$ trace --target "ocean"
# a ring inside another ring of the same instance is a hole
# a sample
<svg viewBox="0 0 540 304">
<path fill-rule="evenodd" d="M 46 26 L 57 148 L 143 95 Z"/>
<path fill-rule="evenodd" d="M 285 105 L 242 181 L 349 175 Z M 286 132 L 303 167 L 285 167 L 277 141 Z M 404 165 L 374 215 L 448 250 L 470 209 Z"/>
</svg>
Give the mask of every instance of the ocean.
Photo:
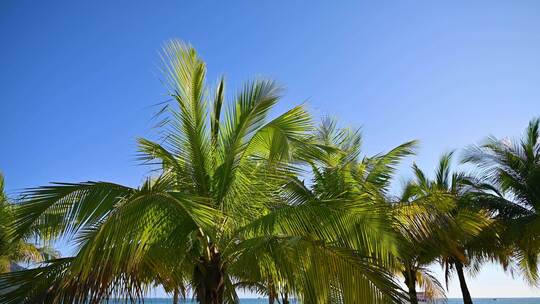
<svg viewBox="0 0 540 304">
<path fill-rule="evenodd" d="M 480 298 L 472 300 L 476 304 L 540 304 L 540 298 Z M 265 299 L 241 299 L 241 304 L 267 304 L 269 300 Z M 172 303 L 172 299 L 159 299 L 156 298 L 152 299 L 146 299 L 143 303 L 156 304 L 167 304 Z M 462 299 L 449 299 L 445 302 L 448 304 L 461 304 L 463 303 Z M 180 303 L 191 304 L 195 304 L 195 301 L 180 301 Z M 444 303 L 443 301 L 439 303 Z"/>
<path fill-rule="evenodd" d="M 473 303 L 478 304 L 534 304 L 539 304 L 540 302 L 540 298 L 483 298 L 479 299 L 473 299 Z M 458 304 L 458 303 L 462 304 L 464 300 L 460 299 L 448 299 L 446 303 L 451 304 Z"/>
</svg>

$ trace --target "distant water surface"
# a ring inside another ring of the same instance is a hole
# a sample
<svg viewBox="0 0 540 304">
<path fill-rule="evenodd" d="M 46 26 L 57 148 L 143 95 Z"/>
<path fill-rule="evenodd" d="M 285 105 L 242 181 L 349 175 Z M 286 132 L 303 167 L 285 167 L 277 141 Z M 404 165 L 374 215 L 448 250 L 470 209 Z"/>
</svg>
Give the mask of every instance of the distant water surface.
<svg viewBox="0 0 540 304">
<path fill-rule="evenodd" d="M 472 301 L 476 304 L 540 304 L 540 298 L 484 298 L 480 299 L 475 299 Z M 143 303 L 154 304 L 168 304 L 172 303 L 172 299 L 159 299 L 156 298 L 152 299 L 145 299 Z M 241 304 L 267 304 L 269 300 L 265 299 L 241 299 Z M 463 303 L 462 299 L 448 299 L 446 303 L 451 304 L 459 304 Z M 190 304 L 194 304 L 198 302 L 192 301 L 180 301 L 180 303 Z"/>
<path fill-rule="evenodd" d="M 484 298 L 480 299 L 473 299 L 473 303 L 478 304 L 534 304 L 539 304 L 540 302 L 540 298 Z M 448 299 L 447 302 L 449 304 L 454 304 L 463 303 L 463 299 Z"/>
</svg>

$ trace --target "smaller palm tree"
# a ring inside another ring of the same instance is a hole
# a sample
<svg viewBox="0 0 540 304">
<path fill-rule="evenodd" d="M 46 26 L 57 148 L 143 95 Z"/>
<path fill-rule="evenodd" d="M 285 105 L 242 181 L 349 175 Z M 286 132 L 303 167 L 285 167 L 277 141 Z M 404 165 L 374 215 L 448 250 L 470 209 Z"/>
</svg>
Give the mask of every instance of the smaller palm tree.
<svg viewBox="0 0 540 304">
<path fill-rule="evenodd" d="M 452 240 L 439 257 L 440 262 L 444 269 L 447 289 L 449 279 L 455 270 L 458 277 L 463 298 L 466 304 L 473 303 L 466 281 L 464 269 L 471 265 L 471 261 L 475 261 L 476 269 L 486 257 L 495 258 L 495 253 L 500 249 L 486 247 L 485 243 L 499 243 L 496 231 L 497 226 L 489 217 L 488 213 L 475 204 L 471 199 L 481 186 L 475 179 L 461 172 L 452 172 L 450 167 L 453 155 L 453 151 L 442 155 L 437 166 L 434 180 L 430 180 L 416 165 L 413 167 L 419 189 L 424 195 L 439 192 L 448 195 L 454 202 L 454 208 L 450 211 L 451 215 L 460 227 L 464 227 L 472 222 L 476 222 L 477 228 L 484 227 L 480 230 L 474 230 L 453 235 Z"/>
<path fill-rule="evenodd" d="M 5 191 L 4 175 L 0 174 L 0 273 L 16 271 L 23 269 L 18 263 L 40 262 L 60 255 L 49 247 L 39 247 L 26 241 L 24 237 L 14 235 L 11 228 L 14 220 L 14 211 L 16 207 L 9 199 Z"/>
<path fill-rule="evenodd" d="M 494 218 L 504 224 L 505 229 L 502 234 L 503 242 L 511 248 L 511 260 L 517 260 L 516 266 L 531 284 L 537 285 L 539 277 L 538 264 L 538 259 L 540 252 L 540 119 L 536 118 L 530 121 L 523 137 L 517 140 L 505 139 L 500 140 L 494 137 L 489 137 L 484 143 L 468 148 L 462 162 L 477 165 L 479 169 L 479 174 L 484 185 L 474 196 L 475 203 L 491 211 Z M 508 266 L 508 259 L 501 259 L 505 262 L 503 266 Z"/>
<path fill-rule="evenodd" d="M 483 256 L 483 252 L 477 243 L 480 235 L 485 239 L 489 236 L 495 236 L 491 231 L 492 224 L 488 213 L 470 203 L 468 199 L 470 192 L 476 190 L 472 179 L 461 173 L 452 173 L 450 168 L 453 152 L 444 154 L 440 159 L 435 174 L 435 179 L 430 179 L 418 166 L 413 165 L 415 179 L 406 186 L 401 202 L 408 204 L 406 211 L 412 213 L 406 219 L 405 226 L 416 225 L 408 230 L 404 238 L 406 246 L 413 249 L 412 251 L 405 250 L 405 266 L 404 276 L 409 289 L 414 288 L 415 275 L 423 282 L 429 293 L 439 296 L 442 292 L 441 284 L 428 273 L 421 275 L 426 266 L 437 260 L 441 263 L 445 271 L 446 287 L 453 270 L 457 273 L 461 287 L 464 303 L 469 304 L 473 302 L 466 283 L 464 268 L 470 264 L 470 255 L 475 254 Z M 418 227 L 423 229 L 414 229 Z"/>
<path fill-rule="evenodd" d="M 376 258 L 385 268 L 393 272 L 402 271 L 395 258 L 403 251 L 396 246 L 396 238 L 399 239 L 390 223 L 394 223 L 391 205 L 387 204 L 391 182 L 397 167 L 402 159 L 413 154 L 416 147 L 416 141 L 411 141 L 398 146 L 388 152 L 369 157 L 361 157 L 361 135 L 359 131 L 345 128 L 338 128 L 335 120 L 325 119 L 316 131 L 312 140 L 325 147 L 326 153 L 318 157 L 316 162 L 311 163 L 313 177 L 309 187 L 299 180 L 294 183 L 289 184 L 289 188 L 291 200 L 300 203 L 306 201 L 338 201 L 351 203 L 351 218 L 358 217 L 370 220 L 369 225 L 352 227 L 362 233 L 362 238 L 378 240 L 382 246 L 378 250 L 385 249 Z M 355 239 L 355 234 L 349 233 L 338 237 L 342 246 L 358 249 L 374 251 L 368 247 L 357 245 L 362 243 Z M 436 281 L 426 268 L 417 267 L 415 273 L 424 275 L 414 282 L 421 282 L 423 286 L 432 286 L 432 290 L 437 289 L 433 286 Z M 357 213 L 353 210 L 359 206 L 363 206 L 369 210 L 369 215 Z M 417 303 L 416 292 L 408 294 L 412 303 Z M 333 296 L 331 303 L 342 303 L 341 298 Z"/>
<path fill-rule="evenodd" d="M 417 286 L 423 289 L 427 297 L 432 299 L 445 297 L 444 288 L 427 267 L 434 262 L 443 248 L 442 243 L 438 240 L 444 240 L 444 236 L 449 220 L 448 212 L 450 199 L 446 196 L 442 195 L 436 197 L 432 195 L 427 197 L 414 194 L 415 186 L 412 182 L 408 182 L 404 188 L 402 195 L 392 203 L 394 210 L 394 220 L 397 237 L 399 252 L 396 258 L 400 265 L 397 270 L 403 277 L 411 303 L 415 304 L 419 301 L 418 297 Z"/>
</svg>

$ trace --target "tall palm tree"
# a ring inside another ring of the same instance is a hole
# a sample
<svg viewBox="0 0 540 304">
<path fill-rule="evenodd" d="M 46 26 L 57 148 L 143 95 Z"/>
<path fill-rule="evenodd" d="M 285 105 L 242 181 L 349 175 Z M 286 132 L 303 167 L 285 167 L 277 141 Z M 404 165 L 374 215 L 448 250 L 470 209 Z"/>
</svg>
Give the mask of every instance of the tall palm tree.
<svg viewBox="0 0 540 304">
<path fill-rule="evenodd" d="M 172 102 L 161 111 L 161 138 L 157 141 L 139 139 L 140 160 L 154 166 L 153 174 L 138 189 L 107 182 L 61 183 L 29 190 L 26 194 L 27 200 L 19 209 L 15 227 L 19 233 L 39 228 L 44 238 L 69 237 L 78 247 L 73 257 L 49 261 L 41 267 L 0 277 L 0 300 L 4 303 L 29 303 L 39 299 L 48 303 L 97 303 L 108 297 L 141 298 L 150 286 L 161 285 L 171 292 L 191 289 L 199 303 L 238 303 L 235 287 L 238 282 L 285 282 L 288 292 L 312 303 L 323 302 L 337 289 L 346 302 L 390 303 L 401 300 L 400 289 L 378 260 L 388 249 L 380 234 L 371 234 L 372 230 L 357 230 L 381 222 L 370 205 L 370 197 L 360 197 L 366 204 L 353 204 L 349 201 L 319 200 L 292 201 L 285 189 L 302 171 L 302 165 L 320 156 L 326 149 L 323 145 L 313 144 L 309 132 L 312 128 L 310 117 L 301 105 L 268 121 L 269 113 L 279 98 L 279 90 L 273 81 L 258 80 L 246 84 L 229 105 L 225 101 L 225 81 L 221 79 L 211 95 L 205 83 L 206 65 L 191 47 L 173 40 L 163 53 L 165 74 Z M 356 241 L 354 246 L 342 247 L 339 238 L 345 232 Z M 15 291 L 1 293 L 2 287 L 18 285 Z"/>
<path fill-rule="evenodd" d="M 477 166 L 480 171 L 481 179 L 485 184 L 483 191 L 476 192 L 475 199 L 477 204 L 492 211 L 494 218 L 503 222 L 506 228 L 502 236 L 506 244 L 511 244 L 513 253 L 512 257 L 517 261 L 517 266 L 528 281 L 532 284 L 538 284 L 539 275 L 538 270 L 538 259 L 540 251 L 540 119 L 536 118 L 530 121 L 523 137 L 516 140 L 504 139 L 500 140 L 494 137 L 490 137 L 482 144 L 470 147 L 465 154 L 463 161 Z"/>
</svg>

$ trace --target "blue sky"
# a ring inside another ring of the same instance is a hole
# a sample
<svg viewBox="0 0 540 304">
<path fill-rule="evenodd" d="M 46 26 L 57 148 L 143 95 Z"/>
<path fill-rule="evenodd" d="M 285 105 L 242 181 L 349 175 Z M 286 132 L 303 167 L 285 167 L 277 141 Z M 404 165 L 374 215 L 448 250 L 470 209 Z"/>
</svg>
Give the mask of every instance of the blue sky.
<svg viewBox="0 0 540 304">
<path fill-rule="evenodd" d="M 337 116 L 344 124 L 363 128 L 366 153 L 371 154 L 387 150 L 409 139 L 421 140 L 421 150 L 414 160 L 428 171 L 442 152 L 472 144 L 491 134 L 500 137 L 519 135 L 531 118 L 540 114 L 540 1 L 172 1 L 45 1 L 5 0 L 0 2 L 0 126 L 1 133 L 0 169 L 6 176 L 8 193 L 54 181 L 106 180 L 135 186 L 142 180 L 147 168 L 137 166 L 135 160 L 135 138 L 155 135 L 151 119 L 156 103 L 166 100 L 158 69 L 160 48 L 168 39 L 178 38 L 193 44 L 208 63 L 210 83 L 225 73 L 230 94 L 245 80 L 257 77 L 274 78 L 286 88 L 280 111 L 305 101 L 314 114 Z M 488 266 L 478 277 L 470 281 L 472 296 L 540 296 L 540 290 L 529 289 L 524 282 L 512 279 L 495 266 Z M 460 296 L 458 284 L 450 285 L 450 296 Z"/>
</svg>

